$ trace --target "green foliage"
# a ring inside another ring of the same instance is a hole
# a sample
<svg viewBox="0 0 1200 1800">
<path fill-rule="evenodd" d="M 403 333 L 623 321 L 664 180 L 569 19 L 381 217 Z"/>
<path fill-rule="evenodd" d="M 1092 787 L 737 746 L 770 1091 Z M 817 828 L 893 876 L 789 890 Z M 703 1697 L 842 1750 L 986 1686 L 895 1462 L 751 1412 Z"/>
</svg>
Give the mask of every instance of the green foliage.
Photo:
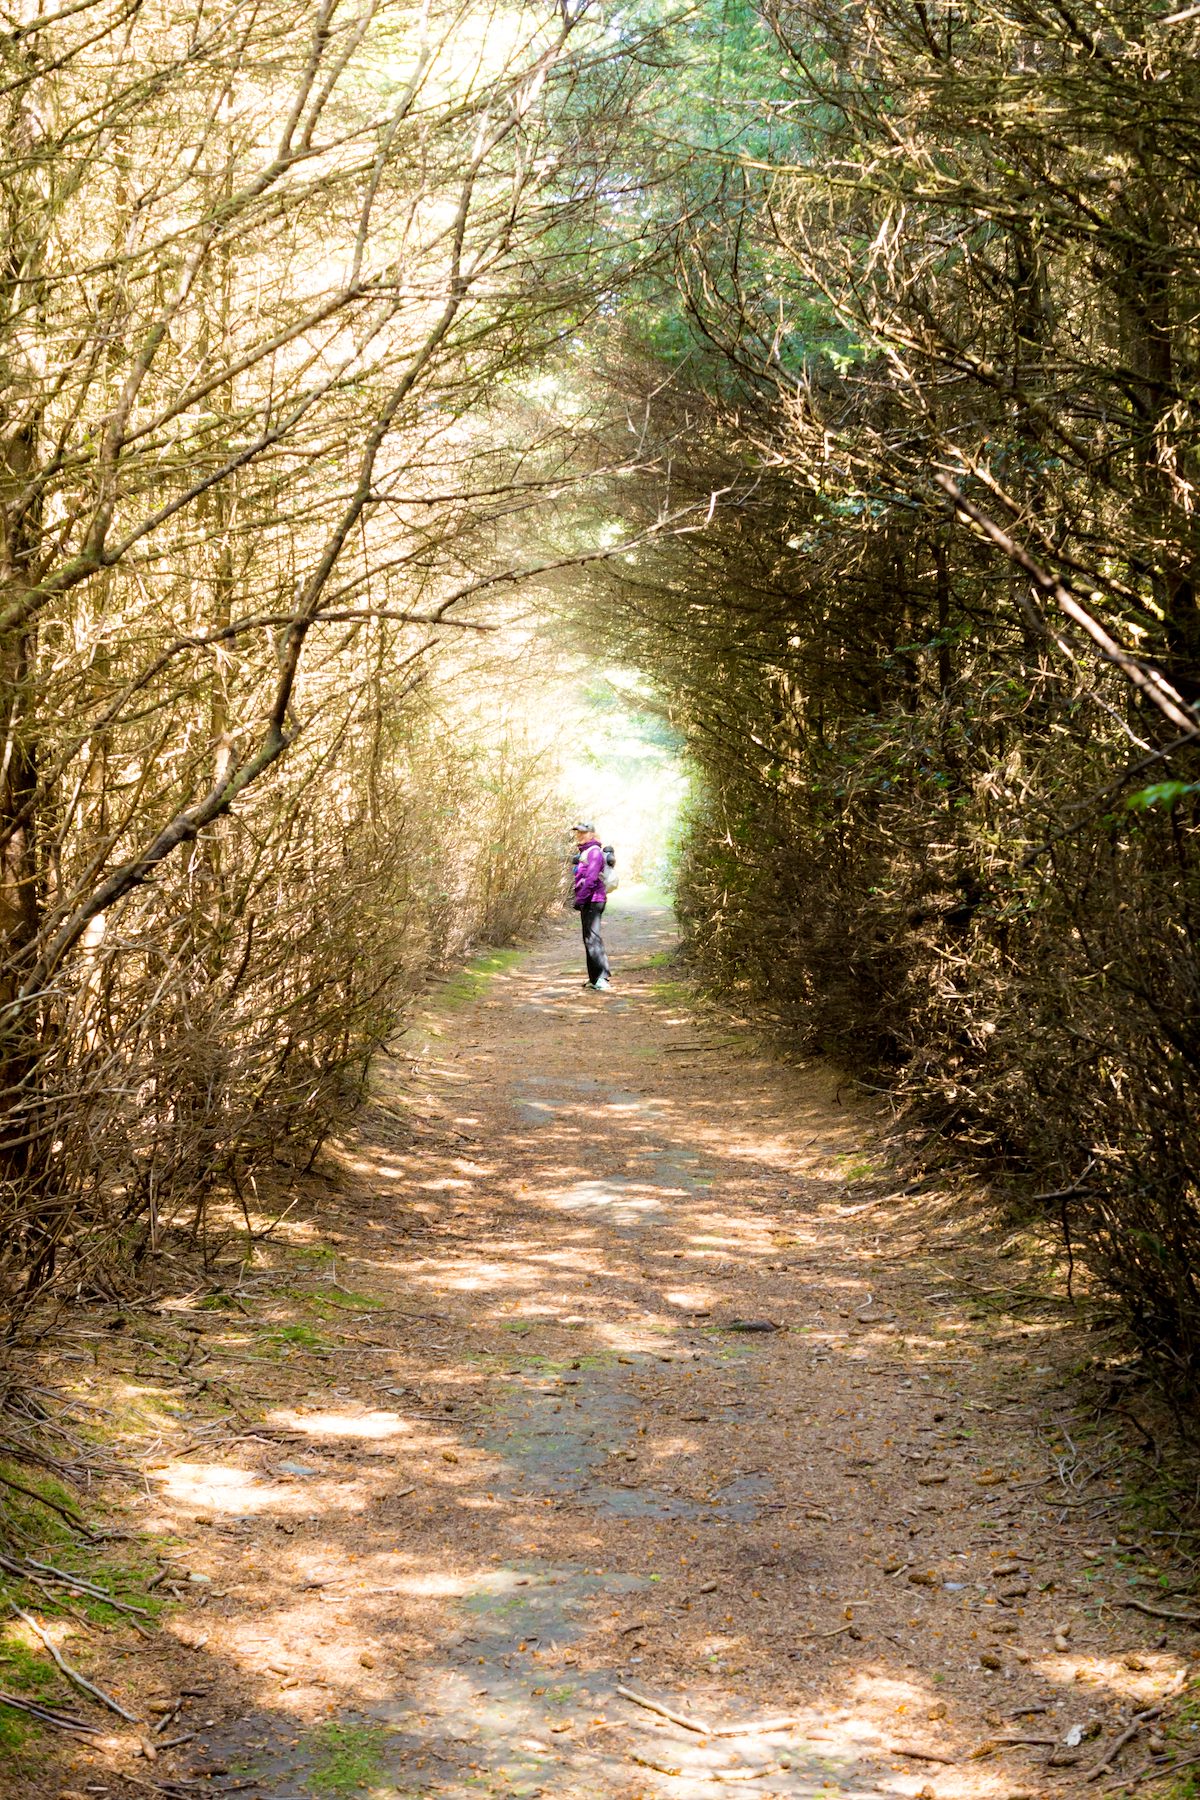
<svg viewBox="0 0 1200 1800">
<path fill-rule="evenodd" d="M 1150 785 L 1135 792 L 1128 797 L 1126 805 L 1130 811 L 1145 811 L 1153 807 L 1162 806 L 1168 808 L 1174 807 L 1181 799 L 1200 792 L 1200 783 L 1187 783 L 1176 781 L 1168 781 Z"/>
</svg>

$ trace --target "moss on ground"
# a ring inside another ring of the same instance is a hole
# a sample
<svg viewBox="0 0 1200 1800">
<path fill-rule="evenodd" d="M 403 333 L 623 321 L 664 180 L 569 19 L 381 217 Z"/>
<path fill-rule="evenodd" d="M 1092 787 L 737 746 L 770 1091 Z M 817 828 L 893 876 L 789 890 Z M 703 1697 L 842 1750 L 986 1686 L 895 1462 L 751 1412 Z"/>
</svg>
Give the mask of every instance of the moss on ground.
<svg viewBox="0 0 1200 1800">
<path fill-rule="evenodd" d="M 384 1305 L 382 1301 L 365 1293 L 345 1289 L 311 1292 L 296 1296 L 323 1316 L 329 1316 L 341 1313 L 376 1310 Z"/>
<path fill-rule="evenodd" d="M 344 1796 L 361 1789 L 380 1785 L 387 1778 L 382 1756 L 389 1740 L 389 1733 L 381 1726 L 332 1720 L 318 1727 L 308 1738 L 306 1745 L 316 1760 L 306 1780 L 310 1790 L 317 1795 Z"/>
<path fill-rule="evenodd" d="M 691 984 L 675 979 L 668 979 L 653 983 L 650 990 L 652 997 L 661 1003 L 674 1007 L 684 1007 L 694 1002 L 695 994 Z"/>
<path fill-rule="evenodd" d="M 34 1721 L 7 1707 L 0 1705 L 0 1768 L 8 1769 L 15 1773 L 28 1771 L 32 1760 L 31 1754 L 42 1734 Z"/>
<path fill-rule="evenodd" d="M 61 1678 L 45 1652 L 36 1652 L 20 1639 L 15 1626 L 0 1632 L 0 1688 L 5 1688 L 15 1694 L 54 1703 Z"/>
<path fill-rule="evenodd" d="M 292 1348 L 306 1350 L 315 1353 L 327 1353 L 330 1347 L 329 1342 L 311 1327 L 302 1323 L 287 1323 L 272 1326 L 264 1331 L 261 1338 L 262 1344 L 273 1348 L 282 1353 Z"/>
<path fill-rule="evenodd" d="M 75 1496 L 63 1483 L 42 1472 L 0 1460 L 0 1543 L 32 1542 L 52 1547 L 76 1541 L 63 1513 L 79 1518 L 79 1507 Z"/>
<path fill-rule="evenodd" d="M 480 997 L 487 989 L 494 977 L 512 969 L 526 953 L 519 949 L 504 949 L 484 953 L 474 958 L 446 982 L 437 995 L 438 1005 L 452 1009 L 464 1005 Z"/>
</svg>

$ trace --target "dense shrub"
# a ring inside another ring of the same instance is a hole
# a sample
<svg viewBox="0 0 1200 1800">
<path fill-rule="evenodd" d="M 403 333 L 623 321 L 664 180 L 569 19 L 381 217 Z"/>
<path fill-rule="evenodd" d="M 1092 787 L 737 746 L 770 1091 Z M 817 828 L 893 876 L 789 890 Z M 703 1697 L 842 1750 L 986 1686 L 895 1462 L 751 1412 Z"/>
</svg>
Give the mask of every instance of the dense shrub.
<svg viewBox="0 0 1200 1800">
<path fill-rule="evenodd" d="M 1023 1190 L 1060 1196 L 1041 1203 L 1073 1256 L 1090 1263 L 1178 1397 L 1200 1386 L 1200 1133 L 1200 865 L 1200 821 L 1194 796 L 1164 784 L 1114 783 L 1115 732 L 1089 732 L 1071 688 L 1045 671 L 1031 681 L 1011 645 L 1012 676 L 1000 677 L 995 645 L 985 664 L 959 684 L 951 702 L 931 693 L 913 711 L 896 705 L 772 761 L 713 756 L 702 737 L 692 739 L 705 771 L 705 796 L 692 821 L 679 874 L 679 903 L 691 953 L 710 976 L 770 1014 L 781 1027 L 874 1081 L 895 1085 L 928 1134 L 979 1156 Z M 744 719 L 744 745 L 771 743 L 773 711 Z M 1117 711 L 1125 698 L 1111 682 L 1108 703 Z"/>
<path fill-rule="evenodd" d="M 116 1293 L 183 1229 L 195 1238 L 214 1188 L 245 1194 L 265 1168 L 303 1166 L 360 1088 L 368 1060 L 428 978 L 480 943 L 508 943 L 532 931 L 557 896 L 561 872 L 561 813 L 542 753 L 464 712 L 450 694 L 437 712 L 412 704 L 341 746 L 342 780 L 331 790 L 315 778 L 323 758 L 316 744 L 222 830 L 119 904 L 70 959 L 44 1010 L 43 1049 L 26 1071 L 21 1161 L 12 1153 L 0 1203 L 0 1305 L 10 1332 L 50 1285 L 62 1293 Z M 457 711 L 454 731 L 446 731 L 446 706 Z"/>
</svg>

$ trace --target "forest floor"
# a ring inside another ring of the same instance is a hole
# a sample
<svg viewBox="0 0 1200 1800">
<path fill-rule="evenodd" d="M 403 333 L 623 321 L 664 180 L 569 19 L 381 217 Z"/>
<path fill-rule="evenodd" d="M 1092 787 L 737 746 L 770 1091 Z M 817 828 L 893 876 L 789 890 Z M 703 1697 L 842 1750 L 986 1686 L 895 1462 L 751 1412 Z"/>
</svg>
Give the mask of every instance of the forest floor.
<svg viewBox="0 0 1200 1800">
<path fill-rule="evenodd" d="M 154 1306 L 64 1323 L 54 1373 L 60 1388 L 107 1413 L 109 1441 L 139 1470 L 139 1486 L 109 1485 L 107 1523 L 126 1533 L 89 1556 L 98 1583 L 112 1557 L 137 1555 L 163 1612 L 146 1635 L 51 1621 L 64 1653 L 141 1718 L 91 1742 L 11 1734 L 2 1798 L 233 1794 L 272 1800 L 344 1795 L 712 1800 L 733 1785 L 751 1797 L 1102 1795 L 1137 1777 L 1161 1800 L 1156 1748 L 1182 1765 L 1200 1753 L 1200 1635 L 1136 1607 L 1186 1611 L 1187 1561 L 1143 1509 L 1127 1423 L 1097 1409 L 1087 1335 L 1028 1245 L 960 1205 L 890 1191 L 879 1108 L 820 1064 L 781 1065 L 734 1021 L 696 1005 L 672 968 L 672 915 L 636 891 L 609 908 L 614 993 L 584 993 L 576 924 L 566 919 L 532 951 L 484 959 L 440 993 L 374 1073 L 373 1096 L 271 1233 L 209 1281 Z M 38 1641 L 8 1637 L 9 1656 L 33 1665 Z M 63 1687 L 54 1704 L 87 1706 Z"/>
</svg>

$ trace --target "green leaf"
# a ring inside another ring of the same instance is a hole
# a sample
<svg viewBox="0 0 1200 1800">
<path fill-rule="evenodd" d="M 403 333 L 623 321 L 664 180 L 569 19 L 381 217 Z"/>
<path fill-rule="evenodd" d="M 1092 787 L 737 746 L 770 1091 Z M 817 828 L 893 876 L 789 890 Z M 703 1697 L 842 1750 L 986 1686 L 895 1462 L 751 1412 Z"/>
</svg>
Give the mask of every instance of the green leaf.
<svg viewBox="0 0 1200 1800">
<path fill-rule="evenodd" d="M 1173 806 L 1183 797 L 1200 791 L 1200 782 L 1185 783 L 1177 781 L 1168 781 L 1150 785 L 1131 794 L 1126 801 L 1127 808 L 1132 811 L 1144 811 L 1158 805 Z"/>
</svg>

